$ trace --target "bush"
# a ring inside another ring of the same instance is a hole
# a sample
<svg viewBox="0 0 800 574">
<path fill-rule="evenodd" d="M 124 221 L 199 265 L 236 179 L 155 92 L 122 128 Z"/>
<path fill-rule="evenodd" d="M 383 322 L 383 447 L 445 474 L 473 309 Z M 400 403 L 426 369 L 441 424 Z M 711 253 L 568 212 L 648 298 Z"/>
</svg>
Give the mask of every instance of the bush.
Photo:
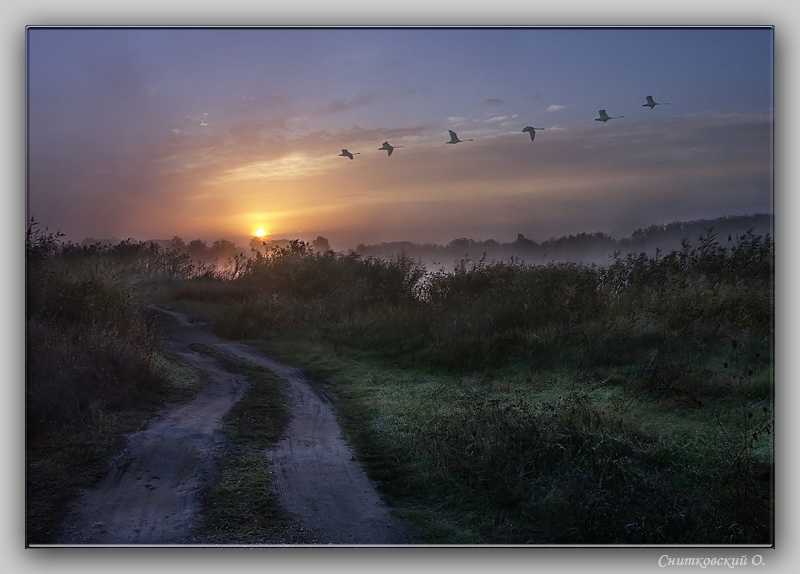
<svg viewBox="0 0 800 574">
<path fill-rule="evenodd" d="M 26 282 L 26 418 L 30 438 L 47 424 L 83 417 L 88 411 L 112 409 L 147 399 L 162 383 L 151 367 L 153 354 L 158 344 L 158 334 L 154 324 L 132 301 L 132 287 L 123 280 L 119 264 L 108 260 L 117 256 L 95 248 L 77 248 L 74 244 L 62 243 L 60 234 L 39 231 L 33 220 L 26 236 L 27 277 Z"/>
</svg>

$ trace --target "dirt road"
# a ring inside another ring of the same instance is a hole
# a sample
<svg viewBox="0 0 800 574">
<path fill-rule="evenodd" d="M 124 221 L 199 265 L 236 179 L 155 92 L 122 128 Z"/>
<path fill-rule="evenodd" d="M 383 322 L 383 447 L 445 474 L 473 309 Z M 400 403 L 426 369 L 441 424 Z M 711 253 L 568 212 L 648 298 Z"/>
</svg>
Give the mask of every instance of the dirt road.
<svg viewBox="0 0 800 574">
<path fill-rule="evenodd" d="M 101 545 L 185 545 L 203 515 L 198 494 L 211 475 L 223 440 L 219 432 L 224 416 L 246 391 L 247 381 L 225 370 L 214 360 L 190 349 L 191 342 L 204 343 L 271 371 L 286 382 L 292 416 L 284 438 L 264 456 L 271 459 L 275 488 L 284 507 L 296 520 L 300 530 L 313 533 L 313 544 L 369 545 L 393 545 L 410 543 L 400 524 L 394 519 L 345 442 L 331 406 L 331 396 L 297 370 L 273 360 L 240 343 L 224 341 L 213 335 L 207 326 L 172 310 L 160 309 L 170 319 L 165 330 L 165 347 L 185 363 L 202 370 L 208 376 L 204 388 L 189 402 L 158 415 L 143 430 L 128 437 L 127 447 L 115 461 L 109 474 L 95 488 L 83 492 L 70 509 L 58 544 Z M 284 540 L 275 544 L 294 544 L 297 540 Z"/>
</svg>

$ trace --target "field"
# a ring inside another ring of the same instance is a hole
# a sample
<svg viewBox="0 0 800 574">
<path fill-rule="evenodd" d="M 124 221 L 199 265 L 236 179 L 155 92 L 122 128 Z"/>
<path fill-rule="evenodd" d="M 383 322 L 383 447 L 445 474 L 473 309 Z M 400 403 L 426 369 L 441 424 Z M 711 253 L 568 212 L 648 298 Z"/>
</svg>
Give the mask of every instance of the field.
<svg viewBox="0 0 800 574">
<path fill-rule="evenodd" d="M 382 257 L 317 250 L 300 240 L 252 252 L 220 267 L 199 264 L 183 253 L 150 243 L 125 242 L 115 246 L 75 246 L 31 224 L 27 239 L 26 396 L 28 539 L 45 539 L 70 490 L 94 481 L 126 428 L 135 428 L 157 405 L 192 392 L 192 373 L 160 351 L 157 330 L 148 319 L 147 303 L 165 302 L 211 320 L 218 336 L 247 342 L 327 383 L 339 399 L 335 406 L 348 439 L 385 496 L 421 541 L 436 544 L 768 544 L 774 541 L 774 245 L 771 238 L 746 231 L 720 239 L 711 227 L 698 240 L 666 253 L 617 255 L 602 266 L 567 263 L 526 264 L 519 260 L 460 259 L 451 269 L 430 270 L 406 254 Z M 72 476 L 67 489 L 58 490 L 54 476 Z M 248 473 L 263 477 L 248 458 Z"/>
</svg>

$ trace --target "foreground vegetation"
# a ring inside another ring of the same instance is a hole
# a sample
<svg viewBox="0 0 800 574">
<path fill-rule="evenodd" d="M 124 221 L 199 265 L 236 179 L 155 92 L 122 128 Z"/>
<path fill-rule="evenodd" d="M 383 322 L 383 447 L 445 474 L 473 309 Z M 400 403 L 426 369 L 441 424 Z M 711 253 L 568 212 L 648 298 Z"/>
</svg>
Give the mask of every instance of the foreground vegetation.
<svg viewBox="0 0 800 574">
<path fill-rule="evenodd" d="M 142 290 L 153 284 L 191 275 L 194 267 L 186 257 L 128 242 L 110 248 L 82 247 L 62 241 L 62 235 L 40 229 L 32 220 L 26 236 L 26 542 L 33 544 L 53 542 L 65 503 L 81 488 L 92 485 L 107 472 L 109 459 L 122 449 L 124 436 L 139 429 L 162 404 L 187 397 L 201 383 L 197 373 L 160 351 L 157 323 L 139 302 Z"/>
<path fill-rule="evenodd" d="M 123 246 L 126 282 L 103 283 L 122 262 L 114 247 L 94 250 L 53 246 L 50 235 L 29 236 L 28 347 L 28 441 L 53 421 L 85 420 L 92 412 L 109 412 L 123 396 L 130 406 L 171 389 L 152 367 L 159 351 L 145 317 L 131 302 L 132 294 L 172 298 L 184 307 L 212 314 L 218 335 L 247 340 L 327 381 L 340 398 L 337 407 L 346 433 L 388 499 L 406 518 L 418 539 L 431 543 L 572 544 L 664 543 L 735 544 L 773 542 L 774 246 L 770 237 L 747 232 L 719 239 L 710 228 L 696 243 L 665 254 L 616 256 L 604 267 L 569 264 L 526 265 L 519 261 L 462 260 L 451 270 L 428 271 L 406 255 L 381 258 L 316 250 L 300 241 L 253 252 L 222 271 L 195 267 L 178 253 L 141 244 Z M 52 366 L 37 337 L 55 337 L 68 357 L 94 332 L 113 349 L 90 356 L 125 358 L 121 366 L 110 359 L 88 373 Z M 265 429 L 239 445 L 237 464 L 256 482 L 268 480 L 246 444 L 269 439 Z M 124 392 L 100 393 L 106 373 Z M 125 383 L 129 365 L 139 365 L 135 385 Z"/>
</svg>

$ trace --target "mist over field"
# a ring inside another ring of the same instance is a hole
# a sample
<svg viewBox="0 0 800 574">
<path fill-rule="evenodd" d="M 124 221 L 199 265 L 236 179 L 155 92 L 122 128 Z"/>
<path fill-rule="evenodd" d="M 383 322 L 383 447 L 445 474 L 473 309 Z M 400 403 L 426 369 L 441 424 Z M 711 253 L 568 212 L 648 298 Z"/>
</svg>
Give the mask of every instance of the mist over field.
<svg viewBox="0 0 800 574">
<path fill-rule="evenodd" d="M 467 238 L 455 239 L 446 245 L 417 244 L 410 242 L 394 242 L 375 245 L 359 245 L 355 251 L 361 255 L 389 256 L 403 253 L 420 260 L 429 268 L 450 267 L 462 258 L 504 261 L 514 258 L 529 264 L 562 263 L 566 262 L 602 265 L 607 265 L 616 254 L 622 257 L 632 253 L 655 256 L 657 249 L 661 254 L 681 249 L 684 240 L 693 245 L 710 232 L 715 234 L 729 247 L 735 245 L 738 237 L 749 230 L 758 235 L 774 235 L 774 217 L 764 214 L 749 216 L 727 217 L 711 220 L 705 220 L 657 225 L 635 230 L 630 236 L 615 238 L 603 232 L 583 232 L 537 242 L 519 234 L 514 242 L 502 243 L 494 240 L 478 241 Z"/>
<path fill-rule="evenodd" d="M 664 225 L 654 225 L 634 230 L 631 234 L 616 238 L 604 232 L 584 232 L 551 238 L 544 241 L 536 241 L 519 234 L 514 241 L 503 242 L 492 239 L 482 240 L 464 237 L 456 238 L 445 244 L 417 243 L 410 241 L 385 242 L 377 244 L 359 244 L 353 249 L 334 249 L 343 253 L 352 252 L 364 257 L 388 258 L 403 255 L 421 263 L 428 271 L 450 270 L 464 260 L 505 262 L 513 260 L 526 264 L 537 265 L 552 263 L 574 263 L 603 266 L 609 264 L 615 256 L 624 258 L 630 254 L 639 255 L 643 253 L 650 257 L 683 249 L 684 242 L 695 247 L 703 237 L 713 234 L 729 249 L 736 246 L 741 235 L 750 232 L 757 236 L 774 236 L 774 217 L 770 214 L 755 214 L 746 216 L 728 216 L 715 219 L 675 222 Z M 318 234 L 315 239 L 304 240 L 293 237 L 274 239 L 253 237 L 247 242 L 238 243 L 225 239 L 208 242 L 195 238 L 148 239 L 161 247 L 175 249 L 188 255 L 198 261 L 223 267 L 229 264 L 236 255 L 248 256 L 254 252 L 262 252 L 273 247 L 284 247 L 292 241 L 304 241 L 320 253 L 331 249 L 330 241 Z M 116 237 L 99 239 L 88 237 L 79 243 L 83 245 L 114 245 L 123 241 Z"/>
</svg>

